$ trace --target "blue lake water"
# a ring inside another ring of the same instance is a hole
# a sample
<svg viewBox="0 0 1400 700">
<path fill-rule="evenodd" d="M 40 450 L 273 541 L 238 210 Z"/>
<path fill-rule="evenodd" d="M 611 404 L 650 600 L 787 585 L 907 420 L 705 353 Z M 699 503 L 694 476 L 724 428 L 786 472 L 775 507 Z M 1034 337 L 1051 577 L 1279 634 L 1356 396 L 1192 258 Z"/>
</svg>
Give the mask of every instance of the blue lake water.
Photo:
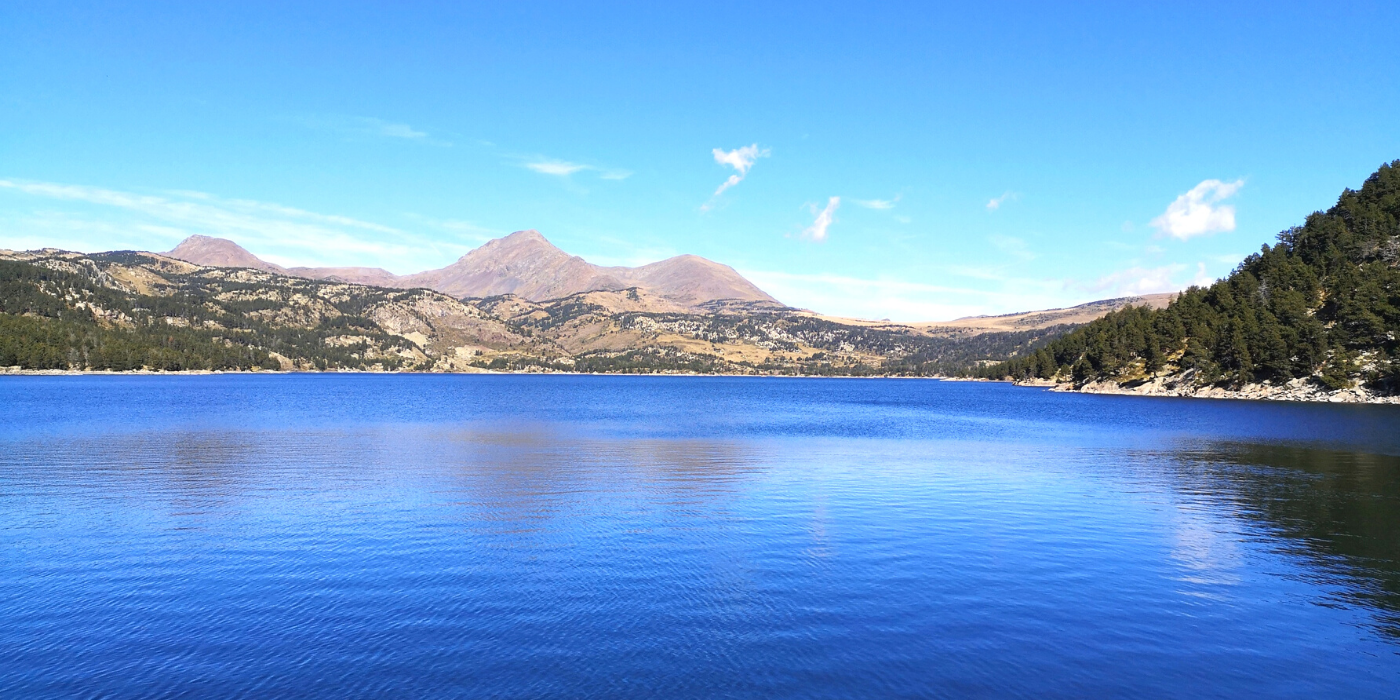
<svg viewBox="0 0 1400 700">
<path fill-rule="evenodd" d="M 1400 408 L 1069 395 L 1003 385 L 906 380 L 537 376 L 222 376 L 0 377 L 0 697 L 402 697 L 1195 697 L 1396 698 L 1400 690 Z"/>
</svg>

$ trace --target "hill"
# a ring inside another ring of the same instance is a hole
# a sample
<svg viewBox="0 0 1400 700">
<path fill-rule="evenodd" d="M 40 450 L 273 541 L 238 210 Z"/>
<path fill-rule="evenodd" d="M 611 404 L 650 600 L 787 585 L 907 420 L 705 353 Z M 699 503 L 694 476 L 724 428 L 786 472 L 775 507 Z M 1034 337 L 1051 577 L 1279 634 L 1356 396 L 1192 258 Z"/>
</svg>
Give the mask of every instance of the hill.
<svg viewBox="0 0 1400 700">
<path fill-rule="evenodd" d="M 1113 311 L 1131 306 L 1145 306 L 1153 308 L 1163 308 L 1177 296 L 1176 292 L 1100 300 L 1066 308 L 1060 308 L 991 316 L 979 316 L 967 317 L 945 322 L 914 324 L 930 333 L 948 334 L 1035 330 L 1064 325 L 1081 325 L 1099 318 Z"/>
<path fill-rule="evenodd" d="M 327 277 L 318 280 L 255 267 L 203 266 L 152 253 L 116 252 L 91 255 L 45 250 L 0 253 L 0 366 L 34 370 L 311 370 L 686 372 L 706 373 L 930 376 L 1027 353 L 1069 330 L 1068 326 L 945 338 L 896 324 L 845 323 L 765 301 L 723 300 L 692 305 L 637 287 L 579 292 L 539 302 L 514 293 L 463 299 L 425 288 L 400 289 L 354 284 Z M 646 273 L 669 277 L 672 291 L 709 274 L 688 277 L 687 270 L 706 262 L 683 260 Z M 237 253 L 213 241 L 198 244 L 235 261 Z"/>
<path fill-rule="evenodd" d="M 1246 258 L 1231 275 L 1207 288 L 1190 288 L 1164 308 L 1130 307 L 1108 314 L 1022 358 L 983 368 L 976 373 L 983 377 L 1054 381 L 1077 390 L 1192 395 L 1230 395 L 1291 398 L 1320 398 L 1338 392 L 1361 398 L 1396 394 L 1400 385 L 1400 166 L 1400 159 L 1382 166 L 1357 190 L 1345 189 L 1333 208 L 1311 214 L 1302 225 L 1280 232 L 1277 242 Z"/>
<path fill-rule="evenodd" d="M 300 267 L 284 268 L 260 259 L 231 240 L 193 235 L 163 255 L 200 265 L 216 267 L 246 267 L 312 279 L 395 288 L 428 288 L 459 298 L 483 298 L 510 293 L 531 301 L 544 301 L 592 291 L 617 291 L 636 287 L 668 305 L 696 309 L 703 304 L 722 301 L 763 302 L 779 306 L 779 302 L 727 266 L 697 256 L 683 255 L 636 268 L 596 266 L 557 248 L 536 231 L 526 229 L 486 243 L 444 268 L 400 276 L 379 268 L 351 267 Z"/>
</svg>

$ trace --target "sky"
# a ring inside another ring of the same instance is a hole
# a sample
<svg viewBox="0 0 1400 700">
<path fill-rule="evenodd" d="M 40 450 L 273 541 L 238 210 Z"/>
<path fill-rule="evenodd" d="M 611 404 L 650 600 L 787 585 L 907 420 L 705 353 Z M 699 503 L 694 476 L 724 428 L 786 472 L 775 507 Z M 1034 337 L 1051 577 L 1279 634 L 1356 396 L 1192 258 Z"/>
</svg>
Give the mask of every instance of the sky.
<svg viewBox="0 0 1400 700">
<path fill-rule="evenodd" d="M 594 263 L 636 265 L 690 252 L 730 265 L 786 304 L 844 316 L 918 322 L 1064 306 L 1098 299 L 1181 289 L 1226 275 L 1243 258 L 1400 155 L 1400 77 L 1394 46 L 1400 2 L 1338 3 L 801 3 L 0 3 L 0 249 L 167 250 L 191 233 L 231 238 L 265 259 L 285 264 L 378 266 L 401 274 L 444 266 L 489 239 L 527 228 Z"/>
</svg>

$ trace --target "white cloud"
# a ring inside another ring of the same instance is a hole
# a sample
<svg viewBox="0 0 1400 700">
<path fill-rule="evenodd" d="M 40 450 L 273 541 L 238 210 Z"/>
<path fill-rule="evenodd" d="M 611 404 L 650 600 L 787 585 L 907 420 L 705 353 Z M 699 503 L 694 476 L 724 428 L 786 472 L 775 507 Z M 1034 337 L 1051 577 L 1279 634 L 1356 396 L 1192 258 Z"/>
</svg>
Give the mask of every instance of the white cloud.
<svg viewBox="0 0 1400 700">
<path fill-rule="evenodd" d="M 585 170 L 590 169 L 590 166 L 563 161 L 550 161 L 527 162 L 523 166 L 535 172 L 555 176 L 566 177 L 578 172 Z"/>
<path fill-rule="evenodd" d="M 805 229 L 800 236 L 804 239 L 820 242 L 826 241 L 828 229 L 834 221 L 834 214 L 839 207 L 841 199 L 839 196 L 831 196 L 825 208 L 818 213 L 814 204 L 811 208 L 816 217 L 812 225 Z"/>
<path fill-rule="evenodd" d="M 743 147 L 727 152 L 717 148 L 712 149 L 713 157 L 718 164 L 732 166 L 740 176 L 744 176 L 753 165 L 757 158 L 769 155 L 769 151 L 765 149 L 760 151 L 756 143 L 749 146 Z"/>
<path fill-rule="evenodd" d="M 1192 279 L 1188 282 L 1186 286 L 1190 286 L 1207 287 L 1215 282 L 1216 278 L 1209 276 L 1206 272 L 1205 264 L 1202 262 L 1198 262 L 1196 271 Z"/>
<path fill-rule="evenodd" d="M 1204 263 L 1198 263 L 1195 273 L 1188 281 L 1177 281 L 1182 273 L 1190 268 L 1183 264 L 1173 264 L 1152 268 L 1136 266 L 1108 274 L 1087 285 L 1078 285 L 1091 292 L 1110 294 L 1115 297 L 1139 295 L 1179 291 L 1189 286 L 1207 286 L 1215 280 L 1207 275 Z"/>
<path fill-rule="evenodd" d="M 851 199 L 850 201 L 860 207 L 879 210 L 888 210 L 894 208 L 897 203 L 901 199 L 902 195 L 897 195 L 890 200 L 872 199 L 867 200 L 857 199 Z"/>
<path fill-rule="evenodd" d="M 0 190 L 49 201 L 48 208 L 21 214 L 18 207 L 0 208 L 0 247 L 63 247 L 88 252 L 117 249 L 166 250 L 188 235 L 199 234 L 231 239 L 270 259 L 292 260 L 305 265 L 363 265 L 391 267 L 403 273 L 439 266 L 469 250 L 471 246 L 428 238 L 396 228 L 339 215 L 321 214 L 287 206 L 244 199 L 227 199 L 201 192 L 169 192 L 158 195 L 132 193 L 95 187 L 39 182 L 0 180 Z M 54 212 L 54 203 L 64 208 Z"/>
<path fill-rule="evenodd" d="M 589 171 L 597 172 L 599 179 L 621 181 L 631 176 L 632 172 L 626 170 L 605 168 L 597 166 L 538 156 L 526 158 L 521 165 L 530 170 L 542 174 L 566 178 L 580 172 Z"/>
<path fill-rule="evenodd" d="M 1009 201 L 1014 201 L 1019 199 L 1019 193 L 1008 191 L 999 196 L 989 200 L 986 207 L 989 211 L 996 211 L 1005 203 Z"/>
<path fill-rule="evenodd" d="M 1178 197 L 1169 205 L 1164 213 L 1151 221 L 1150 225 L 1158 230 L 1160 235 L 1186 240 L 1193 237 L 1219 232 L 1233 231 L 1236 227 L 1234 206 L 1220 204 L 1235 194 L 1244 184 L 1243 179 L 1228 183 L 1211 179 L 1202 182 Z"/>
<path fill-rule="evenodd" d="M 737 170 L 736 174 L 730 175 L 716 190 L 711 197 L 711 201 L 702 206 L 702 210 L 708 210 L 713 204 L 714 199 L 719 197 L 725 190 L 737 184 L 743 180 L 758 158 L 769 156 L 770 152 L 767 148 L 760 150 L 756 143 L 751 145 L 728 151 L 717 148 L 712 149 L 712 154 L 716 163 L 729 166 Z"/>
</svg>

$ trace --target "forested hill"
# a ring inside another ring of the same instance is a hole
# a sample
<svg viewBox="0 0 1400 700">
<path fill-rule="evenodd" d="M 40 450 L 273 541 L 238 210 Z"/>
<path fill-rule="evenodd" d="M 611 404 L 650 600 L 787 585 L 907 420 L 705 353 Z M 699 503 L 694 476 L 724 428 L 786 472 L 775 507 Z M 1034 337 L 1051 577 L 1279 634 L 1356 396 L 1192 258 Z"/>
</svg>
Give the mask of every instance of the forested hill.
<svg viewBox="0 0 1400 700">
<path fill-rule="evenodd" d="M 1399 159 L 1381 167 L 1357 190 L 1346 189 L 1331 210 L 1311 214 L 1303 225 L 1279 233 L 1278 242 L 1245 259 L 1231 275 L 1207 288 L 1191 288 L 1164 309 L 1128 308 L 1110 314 L 1047 344 L 1032 354 L 977 370 L 976 375 L 989 378 L 1052 379 L 1083 385 L 1092 382 L 1115 382 L 1128 387 L 1169 376 L 1189 385 L 1235 387 L 1253 383 L 1276 386 L 1301 378 L 1336 390 L 1359 384 L 1390 394 L 1400 389 L 1400 214 L 1400 163 Z"/>
</svg>

